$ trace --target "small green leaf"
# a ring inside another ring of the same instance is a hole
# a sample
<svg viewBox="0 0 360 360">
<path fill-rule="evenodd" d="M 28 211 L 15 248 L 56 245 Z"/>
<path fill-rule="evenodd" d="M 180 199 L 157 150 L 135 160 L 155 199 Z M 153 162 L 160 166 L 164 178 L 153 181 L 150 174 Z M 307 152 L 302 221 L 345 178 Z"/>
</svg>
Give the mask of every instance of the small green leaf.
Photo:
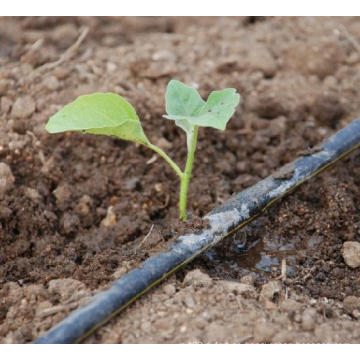
<svg viewBox="0 0 360 360">
<path fill-rule="evenodd" d="M 205 103 L 196 90 L 192 87 L 188 86 L 177 80 L 171 80 L 168 84 L 165 97 L 166 103 L 166 111 L 168 115 L 164 115 L 164 117 L 171 120 L 175 120 L 176 125 L 183 129 L 188 136 L 192 132 L 193 126 L 187 119 L 196 113 Z"/>
<path fill-rule="evenodd" d="M 240 95 L 235 92 L 237 90 L 230 88 L 219 91 L 213 91 L 209 96 L 206 103 L 200 111 L 197 117 L 192 120 L 200 126 L 207 126 L 216 128 L 220 130 L 225 130 L 227 123 L 234 113 L 236 107 L 239 103 L 240 99 Z"/>
<path fill-rule="evenodd" d="M 46 126 L 46 130 L 51 133 L 55 133 L 67 131 L 84 131 L 88 133 L 116 136 L 122 139 L 137 142 L 141 144 L 149 144 L 149 141 L 144 133 L 139 119 L 133 106 L 119 95 L 111 93 L 95 93 L 93 94 L 80 96 L 73 102 L 67 105 L 60 111 L 50 118 Z"/>
<path fill-rule="evenodd" d="M 205 103 L 195 88 L 186 85 L 177 80 L 171 80 L 168 84 L 165 97 L 166 103 L 166 110 L 167 114 L 172 115 L 179 115 L 185 117 L 195 115 L 196 113 Z"/>
<path fill-rule="evenodd" d="M 167 115 L 163 116 L 168 119 L 175 120 L 177 125 L 184 129 L 188 133 L 190 128 L 195 125 L 206 127 L 212 127 L 221 130 L 225 130 L 227 123 L 235 111 L 236 106 L 239 104 L 240 98 L 235 89 L 227 89 L 212 92 L 209 96 L 206 103 L 201 98 L 196 90 L 181 83 L 174 80 L 169 83 L 166 95 L 166 105 Z"/>
</svg>

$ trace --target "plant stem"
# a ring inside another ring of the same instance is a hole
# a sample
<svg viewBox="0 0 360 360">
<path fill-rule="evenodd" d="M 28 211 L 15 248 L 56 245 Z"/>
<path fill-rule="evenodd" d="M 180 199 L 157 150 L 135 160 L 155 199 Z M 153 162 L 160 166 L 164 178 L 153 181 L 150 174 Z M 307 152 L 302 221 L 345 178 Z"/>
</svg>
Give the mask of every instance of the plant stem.
<svg viewBox="0 0 360 360">
<path fill-rule="evenodd" d="M 179 176 L 181 180 L 184 174 L 176 163 L 160 148 L 150 143 L 145 145 L 146 146 L 154 151 L 160 155 L 172 168 L 178 176 Z"/>
<path fill-rule="evenodd" d="M 145 145 L 146 146 L 160 155 L 172 168 L 179 177 L 180 179 L 179 209 L 179 216 L 181 220 L 187 220 L 187 201 L 188 189 L 193 167 L 194 157 L 197 142 L 198 130 L 198 126 L 194 126 L 188 140 L 188 150 L 187 159 L 184 172 L 182 172 L 178 165 L 160 148 L 150 143 Z"/>
<path fill-rule="evenodd" d="M 187 202 L 188 188 L 190 180 L 193 167 L 194 157 L 197 142 L 198 130 L 198 126 L 194 126 L 194 127 L 189 139 L 189 143 L 187 159 L 184 173 L 181 177 L 180 191 L 179 200 L 179 214 L 181 220 L 187 220 Z"/>
</svg>

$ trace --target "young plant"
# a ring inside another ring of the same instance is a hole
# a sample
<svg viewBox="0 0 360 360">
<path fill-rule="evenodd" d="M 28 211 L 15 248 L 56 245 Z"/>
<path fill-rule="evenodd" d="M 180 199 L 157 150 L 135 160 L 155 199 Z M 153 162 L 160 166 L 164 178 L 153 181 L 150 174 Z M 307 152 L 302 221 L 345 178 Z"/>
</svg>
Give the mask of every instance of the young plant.
<svg viewBox="0 0 360 360">
<path fill-rule="evenodd" d="M 179 207 L 179 215 L 182 220 L 187 220 L 186 210 L 188 189 L 192 171 L 199 127 L 210 127 L 225 131 L 227 123 L 235 111 L 240 99 L 235 89 L 227 89 L 212 92 L 205 103 L 196 90 L 176 80 L 171 80 L 167 86 L 166 95 L 166 119 L 174 120 L 176 125 L 185 131 L 187 139 L 187 158 L 184 171 L 160 148 L 149 141 L 144 132 L 139 119 L 133 106 L 119 95 L 112 93 L 96 93 L 79 97 L 50 118 L 45 129 L 50 133 L 57 133 L 67 131 L 83 131 L 88 133 L 114 136 L 143 145 L 156 152 L 168 163 L 178 176 L 180 180 Z"/>
</svg>

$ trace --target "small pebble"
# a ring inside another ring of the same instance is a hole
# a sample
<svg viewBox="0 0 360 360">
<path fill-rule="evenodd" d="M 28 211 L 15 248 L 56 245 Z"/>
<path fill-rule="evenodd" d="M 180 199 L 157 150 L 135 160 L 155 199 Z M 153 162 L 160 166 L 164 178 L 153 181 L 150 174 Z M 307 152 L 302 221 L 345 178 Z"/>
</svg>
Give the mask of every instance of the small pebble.
<svg viewBox="0 0 360 360">
<path fill-rule="evenodd" d="M 64 278 L 60 279 L 55 279 L 50 281 L 48 285 L 48 290 L 51 294 L 56 295 L 60 295 L 62 301 L 65 302 L 64 301 L 72 299 L 76 293 L 80 293 L 80 292 L 85 294 L 87 289 L 83 283 L 75 279 L 69 278 Z"/>
<path fill-rule="evenodd" d="M 302 306 L 300 303 L 292 299 L 286 299 L 281 302 L 280 307 L 283 310 L 289 312 L 291 312 L 299 310 Z"/>
<path fill-rule="evenodd" d="M 87 195 L 83 195 L 75 207 L 75 211 L 78 215 L 82 215 L 83 216 L 88 215 L 90 211 L 90 207 L 92 204 L 92 199 Z"/>
<path fill-rule="evenodd" d="M 167 284 L 169 285 L 165 285 L 163 290 L 164 290 L 165 293 L 169 296 L 171 296 L 175 294 L 176 293 L 176 289 L 175 288 L 172 284 Z"/>
<path fill-rule="evenodd" d="M 115 64 L 111 62 L 107 62 L 106 67 L 106 69 L 108 73 L 112 73 L 116 71 L 117 69 L 117 68 L 116 64 Z"/>
<path fill-rule="evenodd" d="M 185 277 L 183 283 L 186 285 L 193 285 L 197 286 L 208 287 L 212 284 L 212 280 L 209 276 L 198 269 L 189 272 Z"/>
<path fill-rule="evenodd" d="M 116 225 L 117 221 L 116 215 L 113 210 L 113 206 L 109 206 L 107 210 L 107 212 L 106 217 L 102 220 L 100 225 L 104 227 L 112 227 Z"/>
<path fill-rule="evenodd" d="M 355 241 L 348 241 L 343 244 L 343 246 L 341 252 L 344 260 L 346 264 L 347 265 L 352 268 L 356 268 L 360 267 L 360 243 Z"/>
<path fill-rule="evenodd" d="M 0 218 L 2 218 L 2 220 L 9 220 L 13 212 L 9 207 L 1 206 L 0 207 Z"/>
<path fill-rule="evenodd" d="M 156 183 L 154 186 L 156 192 L 158 193 L 162 193 L 163 191 L 163 187 L 162 183 Z"/>
<path fill-rule="evenodd" d="M 308 308 L 304 310 L 301 321 L 302 323 L 302 328 L 305 330 L 309 331 L 314 329 L 316 322 L 316 310 L 313 308 Z"/>
<path fill-rule="evenodd" d="M 127 273 L 129 269 L 128 268 L 127 266 L 122 266 L 118 268 L 112 275 L 113 278 L 117 280 L 120 279 L 123 275 Z"/>
<path fill-rule="evenodd" d="M 59 47 L 64 48 L 71 46 L 75 41 L 79 34 L 77 27 L 72 23 L 66 23 L 58 26 L 54 29 L 50 35 Z"/>
<path fill-rule="evenodd" d="M 349 296 L 345 298 L 343 302 L 344 309 L 347 313 L 352 314 L 353 311 L 356 310 L 360 310 L 360 298 L 355 296 Z"/>
<path fill-rule="evenodd" d="M 164 151 L 171 149 L 172 145 L 172 143 L 168 141 L 163 137 L 160 138 L 155 140 L 154 143 L 163 150 L 166 150 Z"/>
<path fill-rule="evenodd" d="M 39 201 L 43 198 L 37 190 L 29 187 L 26 187 L 24 191 L 24 195 L 28 198 L 34 201 L 34 202 L 38 202 Z"/>
<path fill-rule="evenodd" d="M 53 192 L 53 193 L 55 196 L 58 203 L 63 206 L 64 205 L 71 199 L 71 192 L 69 186 L 65 184 L 62 184 L 58 186 L 57 187 Z"/>
<path fill-rule="evenodd" d="M 24 288 L 24 296 L 26 297 L 30 304 L 38 302 L 40 300 L 45 299 L 49 296 L 48 295 L 46 288 L 41 284 L 31 284 L 25 287 Z"/>
<path fill-rule="evenodd" d="M 246 275 L 242 277 L 241 276 L 240 282 L 244 284 L 253 285 L 254 283 L 254 279 L 252 275 Z"/>
<path fill-rule="evenodd" d="M 194 320 L 194 324 L 197 328 L 203 330 L 201 329 L 205 329 L 208 323 L 207 322 L 207 321 L 201 318 L 195 318 Z"/>
<path fill-rule="evenodd" d="M 274 325 L 268 322 L 259 321 L 255 326 L 254 331 L 254 342 L 257 343 L 269 343 L 277 331 L 275 330 L 277 330 L 274 326 Z"/>
<path fill-rule="evenodd" d="M 315 99 L 313 107 L 312 112 L 319 124 L 332 127 L 335 126 L 345 111 L 342 104 L 339 99 L 337 92 L 324 92 Z"/>
<path fill-rule="evenodd" d="M 86 203 L 80 202 L 76 205 L 75 210 L 75 212 L 79 215 L 85 215 L 89 214 L 90 210 L 89 206 Z"/>
<path fill-rule="evenodd" d="M 180 333 L 185 333 L 187 331 L 187 327 L 184 325 L 180 327 Z"/>
<path fill-rule="evenodd" d="M 258 70 L 265 74 L 265 75 L 270 77 L 275 75 L 277 68 L 277 63 L 275 58 L 271 51 L 268 47 L 264 46 L 258 45 L 248 53 L 247 59 L 245 61 L 245 65 L 253 69 L 254 70 Z"/>
<path fill-rule="evenodd" d="M 54 76 L 49 76 L 44 79 L 43 84 L 47 89 L 53 91 L 59 88 L 59 83 L 58 79 Z"/>
<path fill-rule="evenodd" d="M 79 202 L 86 204 L 90 206 L 93 204 L 93 200 L 92 199 L 89 195 L 86 194 L 84 195 L 80 198 Z"/>
<path fill-rule="evenodd" d="M 187 294 L 186 296 L 185 294 L 185 297 L 183 301 L 185 305 L 189 308 L 194 308 L 196 305 L 195 301 L 191 294 Z"/>
<path fill-rule="evenodd" d="M 10 81 L 6 79 L 0 78 L 0 96 L 5 95 L 10 85 Z"/>
<path fill-rule="evenodd" d="M 169 326 L 169 321 L 166 319 L 159 319 L 154 322 L 153 326 L 155 330 L 163 330 L 168 328 Z"/>
<path fill-rule="evenodd" d="M 14 304 L 18 302 L 22 297 L 23 299 L 23 288 L 18 285 L 18 283 L 14 282 L 9 282 L 4 286 L 7 286 L 7 302 L 11 303 L 9 304 Z"/>
<path fill-rule="evenodd" d="M 0 200 L 11 188 L 12 190 L 15 180 L 15 179 L 10 168 L 7 164 L 2 162 L 1 164 L 0 162 Z"/>
<path fill-rule="evenodd" d="M 36 107 L 35 102 L 31 96 L 25 95 L 27 96 L 20 97 L 17 99 L 13 105 L 11 115 L 15 117 L 16 118 L 24 119 L 30 117 L 34 112 Z"/>
<path fill-rule="evenodd" d="M 137 176 L 133 176 L 135 177 L 131 177 L 127 179 L 126 179 L 122 187 L 126 190 L 131 191 L 135 190 L 139 184 L 140 182 L 140 178 Z"/>
<path fill-rule="evenodd" d="M 77 215 L 73 215 L 69 213 L 65 213 L 62 219 L 62 223 L 64 232 L 67 234 L 69 234 L 75 231 L 76 231 L 80 224 L 80 221 Z"/>
<path fill-rule="evenodd" d="M 1 96 L 1 101 L 0 106 L 1 112 L 2 114 L 6 114 L 9 113 L 10 110 L 13 103 L 11 99 L 5 96 L 3 96 L 2 98 Z"/>
</svg>

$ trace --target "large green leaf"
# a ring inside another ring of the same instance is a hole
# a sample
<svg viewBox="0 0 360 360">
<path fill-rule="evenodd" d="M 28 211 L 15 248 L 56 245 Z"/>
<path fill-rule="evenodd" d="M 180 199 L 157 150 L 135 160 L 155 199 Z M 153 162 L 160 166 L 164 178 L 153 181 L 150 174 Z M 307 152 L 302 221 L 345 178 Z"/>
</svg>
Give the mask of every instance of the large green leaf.
<svg viewBox="0 0 360 360">
<path fill-rule="evenodd" d="M 239 104 L 240 98 L 235 89 L 227 89 L 212 92 L 209 96 L 206 103 L 201 98 L 199 94 L 195 89 L 185 85 L 178 81 L 174 80 L 168 84 L 166 96 L 166 105 L 167 115 L 163 116 L 168 119 L 175 120 L 177 125 L 181 127 L 188 133 L 193 125 L 208 127 L 212 127 L 221 130 L 225 130 L 227 123 L 235 111 L 236 106 Z"/>
<path fill-rule="evenodd" d="M 95 93 L 93 94 L 80 96 L 73 102 L 67 105 L 61 110 L 50 118 L 46 126 L 46 130 L 51 133 L 55 133 L 67 131 L 84 131 L 93 134 L 98 134 L 116 136 L 122 139 L 137 142 L 143 144 L 149 144 L 149 141 L 144 133 L 139 119 L 133 106 L 119 95 L 111 93 Z"/>
</svg>

